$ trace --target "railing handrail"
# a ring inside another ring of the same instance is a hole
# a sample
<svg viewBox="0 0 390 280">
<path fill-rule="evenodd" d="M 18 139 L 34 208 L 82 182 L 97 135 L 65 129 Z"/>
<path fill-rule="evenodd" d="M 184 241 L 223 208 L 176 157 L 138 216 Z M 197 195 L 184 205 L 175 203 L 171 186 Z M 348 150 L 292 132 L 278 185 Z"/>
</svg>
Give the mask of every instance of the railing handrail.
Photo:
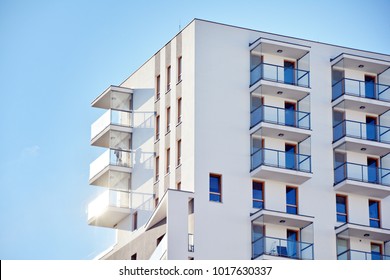
<svg viewBox="0 0 390 280">
<path fill-rule="evenodd" d="M 256 243 L 258 241 L 262 239 L 270 239 L 283 241 L 290 242 L 294 242 L 298 244 L 301 244 L 308 245 L 308 246 L 304 248 L 303 247 L 301 251 L 306 249 L 315 244 L 313 243 L 312 243 L 301 241 L 290 240 L 282 238 L 273 237 L 269 236 L 262 236 L 257 239 L 252 241 L 252 243 Z"/>
<path fill-rule="evenodd" d="M 347 165 L 353 165 L 363 167 L 367 167 L 367 168 L 370 166 L 366 165 L 360 164 L 349 162 L 345 162 L 343 163 L 338 166 L 334 168 L 334 170 L 338 169 L 343 166 L 345 165 L 349 166 Z M 374 167 L 378 170 L 382 170 L 389 171 L 390 174 L 390 169 L 386 168 L 378 167 Z M 386 173 L 385 177 L 387 175 Z"/>
<path fill-rule="evenodd" d="M 286 111 L 286 109 L 281 107 L 272 106 L 268 105 L 263 105 L 263 104 L 259 106 L 252 110 L 251 113 L 252 113 L 260 108 L 264 107 L 269 108 L 271 108 L 279 110 Z M 295 113 L 300 113 L 308 115 L 310 115 L 310 112 L 301 111 L 297 110 L 290 110 L 293 111 Z"/>
<path fill-rule="evenodd" d="M 336 127 L 343 123 L 347 122 L 360 124 L 372 126 L 381 128 L 385 128 L 390 130 L 390 127 L 386 126 L 379 125 L 375 124 L 368 124 L 363 122 L 353 121 L 355 120 L 351 120 L 345 119 L 347 120 L 344 120 L 334 125 L 333 126 L 334 129 Z M 382 135 L 385 133 L 380 134 Z"/>
<path fill-rule="evenodd" d="M 251 69 L 250 72 L 252 72 L 252 71 L 260 66 L 264 65 L 273 66 L 279 68 L 288 68 L 286 67 L 273 64 L 267 63 L 262 62 Z M 311 71 L 305 70 L 304 70 L 297 68 L 289 68 L 287 69 L 291 69 L 295 71 L 300 71 L 305 72 L 305 75 L 309 73 Z M 304 76 L 300 77 L 301 78 Z"/>
<path fill-rule="evenodd" d="M 352 249 L 348 249 L 338 254 L 337 257 L 338 257 L 348 252 L 353 252 L 362 253 L 366 255 L 372 255 L 372 252 L 368 252 L 357 250 Z M 390 255 L 387 255 L 378 253 L 379 256 L 384 257 L 389 257 L 390 259 Z"/>
<path fill-rule="evenodd" d="M 273 151 L 279 153 L 285 154 L 287 152 L 278 150 L 266 148 L 258 148 L 260 149 L 256 151 L 251 154 L 251 156 L 252 156 L 260 151 L 264 150 L 267 151 Z M 310 157 L 312 156 L 304 154 L 294 153 L 294 156 L 303 156 L 308 158 L 312 158 Z"/>
<path fill-rule="evenodd" d="M 343 78 L 341 79 L 335 83 L 331 85 L 333 86 L 331 87 L 333 87 L 337 84 L 345 80 L 353 81 L 361 83 L 365 83 L 365 81 L 361 80 L 354 79 L 348 78 Z M 390 85 L 383 84 L 377 83 L 372 83 L 379 86 L 381 86 L 390 87 Z"/>
</svg>

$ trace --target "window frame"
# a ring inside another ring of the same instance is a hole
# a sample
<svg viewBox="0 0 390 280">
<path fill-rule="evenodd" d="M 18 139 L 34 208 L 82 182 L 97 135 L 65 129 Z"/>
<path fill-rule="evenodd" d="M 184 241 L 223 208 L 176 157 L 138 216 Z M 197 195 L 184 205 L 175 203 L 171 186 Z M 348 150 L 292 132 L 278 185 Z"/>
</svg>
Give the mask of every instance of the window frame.
<svg viewBox="0 0 390 280">
<path fill-rule="evenodd" d="M 259 209 L 265 209 L 264 189 L 265 182 L 257 180 L 252 180 L 252 208 Z M 254 197 L 254 183 L 261 184 L 261 187 L 262 195 L 261 199 L 258 199 Z M 255 202 L 260 202 L 262 203 L 262 207 L 261 208 L 253 206 Z"/>
<path fill-rule="evenodd" d="M 299 202 L 298 193 L 298 187 L 294 186 L 286 186 L 286 213 L 292 214 L 294 215 L 298 215 L 299 213 L 298 200 Z M 287 197 L 288 189 L 294 189 L 295 191 L 295 204 L 288 204 L 287 199 L 288 199 Z M 288 211 L 289 207 L 295 208 L 296 209 L 296 213 L 292 213 Z"/>
<path fill-rule="evenodd" d="M 178 83 L 182 81 L 182 56 L 179 56 L 177 60 L 177 81 Z"/>
<path fill-rule="evenodd" d="M 160 115 L 157 115 L 156 118 L 156 129 L 155 133 L 156 141 L 160 139 Z"/>
<path fill-rule="evenodd" d="M 381 205 L 380 200 L 370 199 L 369 198 L 368 203 L 369 217 L 369 221 L 370 227 L 379 228 L 381 228 Z M 371 217 L 370 212 L 370 202 L 375 202 L 377 203 L 377 207 L 378 217 L 376 218 Z M 372 226 L 371 223 L 373 221 L 378 223 L 378 226 Z"/>
<path fill-rule="evenodd" d="M 209 201 L 213 202 L 222 203 L 222 176 L 221 174 L 213 173 L 209 173 Z M 211 191 L 211 187 L 210 180 L 213 176 L 213 178 L 218 178 L 218 191 L 220 192 L 213 192 Z M 219 197 L 219 199 L 218 201 L 214 200 L 211 199 L 211 195 L 213 195 Z"/>
<path fill-rule="evenodd" d="M 155 159 L 155 182 L 158 182 L 159 180 L 160 163 L 160 158 L 158 155 Z"/>
<path fill-rule="evenodd" d="M 168 148 L 166 150 L 166 174 L 169 174 L 170 172 L 170 161 L 171 163 L 170 156 L 171 150 L 172 149 Z"/>
<path fill-rule="evenodd" d="M 157 75 L 156 78 L 156 100 L 159 100 L 160 99 L 161 89 L 161 75 Z"/>
<path fill-rule="evenodd" d="M 181 140 L 180 138 L 177 142 L 177 166 L 180 166 L 181 164 L 181 156 L 182 158 L 181 151 L 182 153 L 181 144 Z"/>
<path fill-rule="evenodd" d="M 166 133 L 168 134 L 171 130 L 171 108 L 169 105 L 166 109 Z"/>
<path fill-rule="evenodd" d="M 177 100 L 177 124 L 180 124 L 182 121 L 182 97 L 179 97 Z"/>
<path fill-rule="evenodd" d="M 346 195 L 340 194 L 336 194 L 336 220 L 337 222 L 348 223 L 349 219 L 348 214 L 348 196 Z M 345 213 L 339 212 L 338 213 L 337 204 L 337 198 L 340 197 L 341 197 L 345 199 Z M 345 216 L 345 221 L 339 221 L 338 216 L 339 218 L 339 214 L 341 216 Z"/>
<path fill-rule="evenodd" d="M 171 71 L 172 69 L 170 64 L 167 68 L 166 73 L 167 73 L 166 82 L 166 90 L 168 93 L 171 89 Z"/>
</svg>

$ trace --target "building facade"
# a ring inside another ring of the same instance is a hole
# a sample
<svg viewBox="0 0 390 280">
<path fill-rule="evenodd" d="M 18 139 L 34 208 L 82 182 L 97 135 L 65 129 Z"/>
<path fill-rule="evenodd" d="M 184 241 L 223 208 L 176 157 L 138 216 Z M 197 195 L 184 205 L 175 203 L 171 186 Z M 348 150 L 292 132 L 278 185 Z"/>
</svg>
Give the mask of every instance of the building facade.
<svg viewBox="0 0 390 280">
<path fill-rule="evenodd" d="M 90 184 L 107 189 L 88 206 L 88 224 L 117 229 L 117 243 L 97 258 L 104 259 L 384 259 L 390 259 L 390 56 L 195 19 L 119 86 L 111 86 L 92 102 L 92 106 L 106 111 L 91 127 L 91 144 L 105 149 L 104 153 L 90 165 Z"/>
</svg>

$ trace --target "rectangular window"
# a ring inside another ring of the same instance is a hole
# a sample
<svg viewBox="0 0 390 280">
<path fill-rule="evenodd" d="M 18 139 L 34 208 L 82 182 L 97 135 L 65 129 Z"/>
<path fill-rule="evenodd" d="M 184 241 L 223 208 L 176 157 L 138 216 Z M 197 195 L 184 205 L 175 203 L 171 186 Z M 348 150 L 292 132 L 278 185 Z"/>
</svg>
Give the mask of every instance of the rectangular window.
<svg viewBox="0 0 390 280">
<path fill-rule="evenodd" d="M 177 145 L 177 166 L 181 165 L 181 140 L 178 140 Z"/>
<path fill-rule="evenodd" d="M 182 119 L 182 98 L 179 98 L 177 102 L 177 123 L 181 123 Z"/>
<path fill-rule="evenodd" d="M 137 254 L 136 253 L 131 256 L 131 260 L 137 260 Z"/>
<path fill-rule="evenodd" d="M 170 132 L 170 119 L 171 109 L 169 106 L 166 110 L 166 131 L 167 133 Z"/>
<path fill-rule="evenodd" d="M 347 209 L 347 196 L 341 195 L 336 195 L 336 204 L 337 220 L 338 222 L 342 222 L 344 223 L 348 222 Z"/>
<path fill-rule="evenodd" d="M 369 200 L 369 215 L 370 227 L 380 228 L 380 201 L 373 200 Z"/>
<path fill-rule="evenodd" d="M 222 202 L 222 195 L 221 190 L 222 192 L 221 179 L 221 175 L 215 174 L 210 174 L 209 179 L 209 200 L 212 201 L 218 202 Z"/>
<path fill-rule="evenodd" d="M 181 182 L 178 182 L 177 185 L 177 190 L 181 190 Z"/>
<path fill-rule="evenodd" d="M 159 74 L 156 78 L 156 100 L 160 99 L 160 88 L 161 90 L 160 83 L 160 76 Z"/>
<path fill-rule="evenodd" d="M 171 66 L 168 66 L 167 69 L 167 90 L 168 92 L 171 88 Z"/>
<path fill-rule="evenodd" d="M 155 181 L 159 181 L 159 156 L 157 156 L 155 162 L 156 160 L 155 165 L 156 174 L 155 177 Z"/>
<path fill-rule="evenodd" d="M 287 213 L 296 214 L 298 214 L 298 191 L 296 187 L 288 187 L 290 186 L 286 187 L 286 209 Z"/>
<path fill-rule="evenodd" d="M 387 259 L 387 257 L 383 258 L 383 255 L 382 244 L 378 243 L 371 242 L 371 260 L 378 260 Z"/>
<path fill-rule="evenodd" d="M 157 196 L 155 199 L 155 207 L 157 207 L 159 202 L 159 198 Z"/>
<path fill-rule="evenodd" d="M 156 116 L 156 137 L 155 135 L 157 141 L 158 139 L 159 141 L 160 131 L 160 116 L 158 116 L 160 115 Z"/>
<path fill-rule="evenodd" d="M 137 219 L 138 221 L 138 216 L 137 212 L 134 212 L 132 216 L 133 216 L 133 222 L 132 220 L 133 226 L 133 230 L 136 230 L 138 227 L 138 223 Z"/>
<path fill-rule="evenodd" d="M 166 173 L 169 173 L 170 171 L 170 149 L 169 147 L 166 151 Z"/>
<path fill-rule="evenodd" d="M 264 207 L 264 182 L 254 181 L 252 183 L 252 207 L 254 208 L 263 209 Z"/>
<path fill-rule="evenodd" d="M 182 57 L 181 55 L 178 59 L 177 70 L 178 68 L 178 76 L 177 78 L 179 83 L 182 79 Z"/>
</svg>

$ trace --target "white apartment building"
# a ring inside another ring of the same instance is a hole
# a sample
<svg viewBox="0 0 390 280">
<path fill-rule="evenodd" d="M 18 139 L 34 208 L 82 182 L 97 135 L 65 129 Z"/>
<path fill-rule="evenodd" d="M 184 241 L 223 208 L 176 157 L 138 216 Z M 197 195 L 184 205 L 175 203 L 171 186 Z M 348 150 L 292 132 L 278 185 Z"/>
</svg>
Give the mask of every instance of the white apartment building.
<svg viewBox="0 0 390 280">
<path fill-rule="evenodd" d="M 88 224 L 117 229 L 117 243 L 97 258 L 104 259 L 331 259 L 390 259 L 390 55 L 375 53 L 195 19 L 119 86 L 111 86 L 92 102 L 92 107 L 104 109 L 105 113 L 92 126 L 91 144 L 105 149 L 104 153 L 90 165 L 90 183 L 107 190 L 88 205 Z"/>
</svg>

